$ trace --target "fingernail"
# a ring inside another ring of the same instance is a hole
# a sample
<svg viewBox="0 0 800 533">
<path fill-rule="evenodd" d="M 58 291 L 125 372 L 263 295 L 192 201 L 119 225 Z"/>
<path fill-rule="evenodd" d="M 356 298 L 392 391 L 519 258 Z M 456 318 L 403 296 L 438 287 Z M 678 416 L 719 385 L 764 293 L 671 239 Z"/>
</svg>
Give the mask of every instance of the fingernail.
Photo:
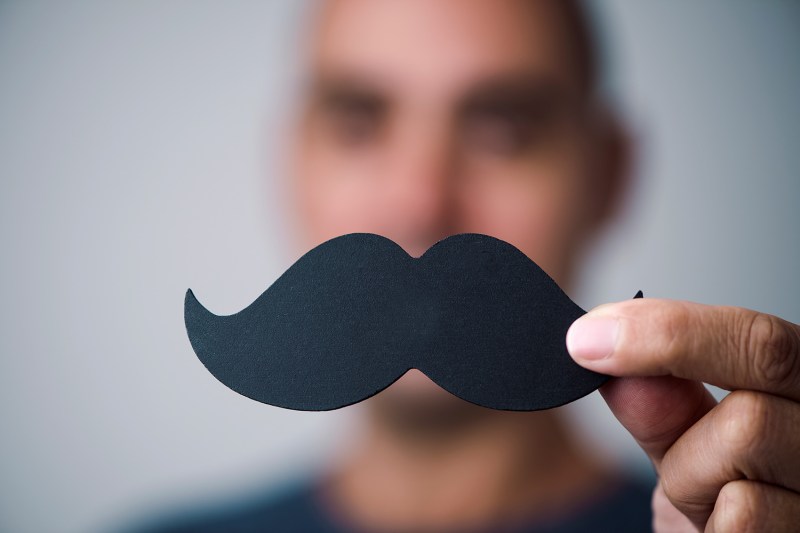
<svg viewBox="0 0 800 533">
<path fill-rule="evenodd" d="M 584 316 L 573 323 L 568 331 L 566 342 L 569 353 L 575 358 L 590 360 L 597 360 L 607 358 L 613 353 L 617 340 L 619 328 L 619 320 L 612 317 L 598 317 Z"/>
</svg>

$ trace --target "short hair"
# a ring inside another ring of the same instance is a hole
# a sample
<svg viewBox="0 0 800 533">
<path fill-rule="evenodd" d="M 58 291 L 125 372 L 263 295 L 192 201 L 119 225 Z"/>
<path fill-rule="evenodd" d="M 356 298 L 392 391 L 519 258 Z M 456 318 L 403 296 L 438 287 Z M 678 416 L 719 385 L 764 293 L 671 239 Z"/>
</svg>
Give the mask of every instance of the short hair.
<svg viewBox="0 0 800 533">
<path fill-rule="evenodd" d="M 572 45 L 573 52 L 581 83 L 588 93 L 594 92 L 599 87 L 601 75 L 601 57 L 594 22 L 591 11 L 583 0 L 559 0 L 556 2 L 561 8 Z"/>
</svg>

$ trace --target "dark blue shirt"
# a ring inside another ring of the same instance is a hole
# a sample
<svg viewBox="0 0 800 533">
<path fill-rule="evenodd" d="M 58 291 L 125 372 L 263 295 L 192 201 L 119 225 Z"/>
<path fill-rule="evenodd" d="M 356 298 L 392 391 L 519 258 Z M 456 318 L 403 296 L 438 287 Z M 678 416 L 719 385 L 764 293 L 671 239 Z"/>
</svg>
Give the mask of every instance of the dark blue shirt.
<svg viewBox="0 0 800 533">
<path fill-rule="evenodd" d="M 187 515 L 157 522 L 152 527 L 141 530 L 150 533 L 251 533 L 260 532 L 299 533 L 347 533 L 352 531 L 323 503 L 318 485 L 312 481 L 293 485 L 278 493 L 273 492 L 235 505 L 220 506 L 200 513 L 195 511 Z M 602 495 L 592 501 L 579 504 L 569 513 L 547 519 L 523 524 L 497 524 L 489 528 L 468 533 L 535 533 L 634 532 L 650 531 L 652 518 L 650 503 L 652 484 L 630 479 L 624 479 L 607 488 Z"/>
</svg>

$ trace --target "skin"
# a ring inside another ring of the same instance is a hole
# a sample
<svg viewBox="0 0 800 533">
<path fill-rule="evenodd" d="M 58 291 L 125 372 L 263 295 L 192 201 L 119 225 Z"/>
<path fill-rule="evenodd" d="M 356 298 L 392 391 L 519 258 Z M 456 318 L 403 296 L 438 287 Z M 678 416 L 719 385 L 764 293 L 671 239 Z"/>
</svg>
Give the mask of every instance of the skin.
<svg viewBox="0 0 800 533">
<path fill-rule="evenodd" d="M 415 257 L 444 236 L 465 232 L 485 233 L 513 243 L 546 270 L 562 287 L 568 288 L 582 249 L 612 216 L 626 187 L 627 142 L 619 124 L 593 96 L 574 49 L 573 29 L 557 1 L 471 0 L 336 0 L 322 5 L 310 40 L 308 86 L 298 115 L 291 155 L 292 189 L 302 249 L 349 232 L 371 232 L 390 237 Z M 578 364 L 619 377 L 600 390 L 612 410 L 652 459 L 660 478 L 653 500 L 657 530 L 747 530 L 754 527 L 778 531 L 796 525 L 800 510 L 800 431 L 800 404 L 800 331 L 796 325 L 751 311 L 645 298 L 600 306 L 575 323 L 567 336 L 567 346 Z M 350 454 L 326 481 L 326 495 L 346 524 L 378 530 L 429 530 L 477 527 L 499 520 L 526 520 L 565 513 L 610 483 L 614 475 L 572 436 L 558 411 L 507 414 L 477 407 L 450 396 L 418 371 L 411 371 L 366 404 L 366 423 Z M 700 382 L 715 384 L 735 391 L 717 406 Z"/>
<path fill-rule="evenodd" d="M 660 478 L 653 499 L 656 530 L 755 531 L 795 531 L 800 517 L 800 359 L 800 327 L 774 316 L 745 309 L 657 299 L 601 305 L 574 323 L 566 338 L 574 359 L 585 367 L 620 377 L 600 389 L 607 404 L 650 457 Z M 733 391 L 718 404 L 702 385 L 706 382 Z"/>
</svg>

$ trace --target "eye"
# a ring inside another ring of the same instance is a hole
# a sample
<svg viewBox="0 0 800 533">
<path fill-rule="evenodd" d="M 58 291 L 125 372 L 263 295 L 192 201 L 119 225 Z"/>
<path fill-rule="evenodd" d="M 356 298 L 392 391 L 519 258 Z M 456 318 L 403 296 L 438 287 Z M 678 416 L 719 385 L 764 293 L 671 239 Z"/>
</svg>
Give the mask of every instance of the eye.
<svg viewBox="0 0 800 533">
<path fill-rule="evenodd" d="M 561 111 L 561 98 L 557 92 L 544 87 L 501 87 L 492 89 L 467 99 L 460 112 L 461 131 L 468 150 L 493 156 L 510 158 L 527 154 L 538 149 L 557 134 L 557 125 Z"/>
<path fill-rule="evenodd" d="M 493 154 L 507 156 L 517 155 L 527 150 L 532 145 L 536 128 L 535 123 L 530 116 L 520 110 L 510 109 L 481 109 L 469 114 L 465 119 L 463 127 L 463 133 L 468 149 L 489 152 Z"/>
<path fill-rule="evenodd" d="M 335 143 L 351 147 L 363 146 L 375 141 L 379 138 L 383 127 L 385 112 L 385 106 L 378 99 L 355 96 L 339 97 L 330 99 L 323 103 L 321 117 L 324 130 L 332 139 Z"/>
</svg>

